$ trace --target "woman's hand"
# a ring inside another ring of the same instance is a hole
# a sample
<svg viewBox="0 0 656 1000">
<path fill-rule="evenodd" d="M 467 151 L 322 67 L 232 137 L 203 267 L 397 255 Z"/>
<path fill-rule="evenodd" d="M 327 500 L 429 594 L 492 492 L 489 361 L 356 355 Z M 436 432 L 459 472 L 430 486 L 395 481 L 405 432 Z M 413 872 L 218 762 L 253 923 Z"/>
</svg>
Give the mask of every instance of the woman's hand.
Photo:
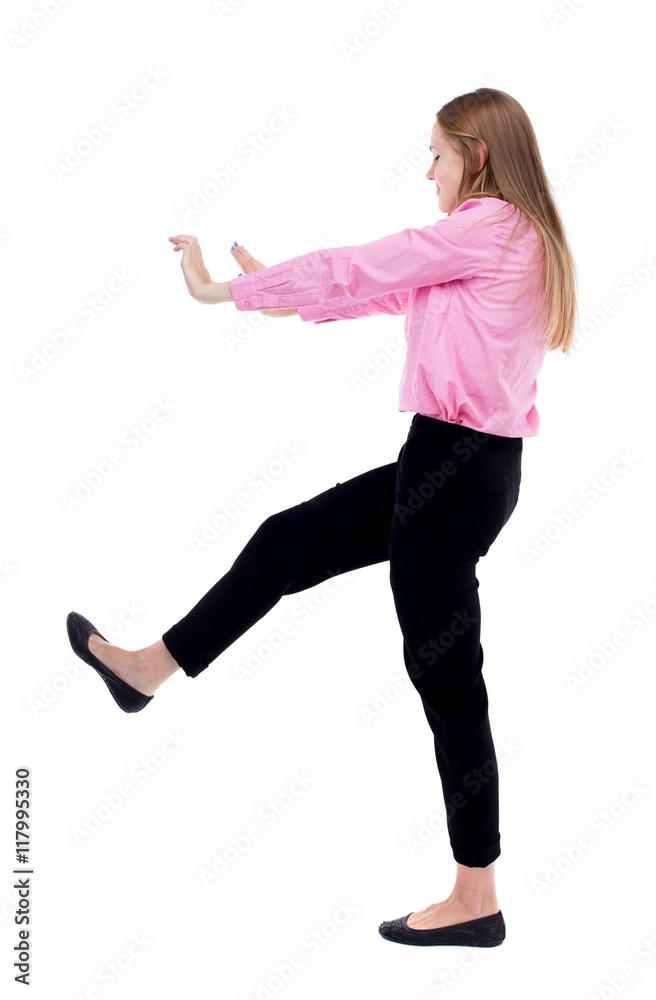
<svg viewBox="0 0 656 1000">
<path fill-rule="evenodd" d="M 213 282 L 205 266 L 196 236 L 189 235 L 169 236 L 169 240 L 174 244 L 174 251 L 182 250 L 181 266 L 188 290 L 195 300 L 205 303 L 214 303 L 228 300 L 224 293 L 226 283 L 217 283 Z"/>
<path fill-rule="evenodd" d="M 242 245 L 231 249 L 231 256 L 236 260 L 244 274 L 252 272 L 267 266 L 256 260 Z M 277 316 L 294 315 L 298 314 L 298 308 L 286 308 L 288 309 L 268 310 L 259 310 L 262 314 L 277 317 Z"/>
</svg>

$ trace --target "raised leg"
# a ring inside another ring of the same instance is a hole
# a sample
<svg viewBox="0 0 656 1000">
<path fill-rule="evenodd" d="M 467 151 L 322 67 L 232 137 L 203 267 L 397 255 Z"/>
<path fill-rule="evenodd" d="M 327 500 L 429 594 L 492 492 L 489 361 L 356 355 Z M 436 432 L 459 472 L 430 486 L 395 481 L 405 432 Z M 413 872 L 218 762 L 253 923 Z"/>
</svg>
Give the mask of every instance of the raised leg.
<svg viewBox="0 0 656 1000">
<path fill-rule="evenodd" d="M 370 470 L 324 491 L 311 499 L 272 515 L 261 524 L 228 570 L 184 617 L 174 624 L 154 644 L 135 651 L 128 651 L 92 636 L 88 647 L 103 663 L 144 694 L 151 694 L 180 667 L 189 677 L 195 677 L 273 607 L 284 596 L 310 588 L 334 576 L 387 560 L 389 532 L 395 499 L 397 462 Z"/>
</svg>

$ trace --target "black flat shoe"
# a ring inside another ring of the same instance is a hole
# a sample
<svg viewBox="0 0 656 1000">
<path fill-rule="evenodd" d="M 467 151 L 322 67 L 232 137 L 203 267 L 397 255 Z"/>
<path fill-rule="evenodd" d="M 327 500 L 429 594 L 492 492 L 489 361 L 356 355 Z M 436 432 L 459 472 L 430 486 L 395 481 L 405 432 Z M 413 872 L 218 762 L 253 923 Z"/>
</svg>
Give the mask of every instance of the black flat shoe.
<svg viewBox="0 0 656 1000">
<path fill-rule="evenodd" d="M 95 669 L 103 679 L 114 699 L 122 710 L 126 712 L 137 712 L 141 710 L 153 699 L 153 695 L 148 696 L 138 691 L 105 666 L 102 662 L 89 651 L 88 644 L 90 635 L 96 634 L 106 641 L 105 637 L 83 616 L 75 612 L 70 612 L 67 617 L 66 623 L 69 640 L 74 651 L 83 661 Z"/>
<path fill-rule="evenodd" d="M 384 938 L 399 943 L 414 945 L 455 945 L 485 947 L 493 947 L 501 944 L 506 935 L 506 928 L 501 909 L 495 914 L 435 929 L 415 929 L 408 926 L 407 921 L 411 914 L 389 921 L 383 921 L 379 926 L 379 932 Z"/>
</svg>

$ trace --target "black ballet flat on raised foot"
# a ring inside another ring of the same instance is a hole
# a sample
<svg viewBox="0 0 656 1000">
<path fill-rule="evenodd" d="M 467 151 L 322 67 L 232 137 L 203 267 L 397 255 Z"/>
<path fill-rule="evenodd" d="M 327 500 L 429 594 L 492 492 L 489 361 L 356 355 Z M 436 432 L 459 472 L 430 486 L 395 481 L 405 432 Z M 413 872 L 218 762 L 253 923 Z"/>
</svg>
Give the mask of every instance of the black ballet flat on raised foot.
<svg viewBox="0 0 656 1000">
<path fill-rule="evenodd" d="M 89 637 L 93 634 L 97 634 L 105 641 L 105 637 L 83 616 L 75 612 L 70 612 L 67 617 L 66 623 L 69 640 L 74 651 L 83 661 L 92 667 L 103 679 L 114 699 L 123 711 L 132 713 L 140 711 L 153 699 L 153 695 L 147 696 L 130 685 L 108 668 L 96 657 L 89 650 L 88 645 Z"/>
<path fill-rule="evenodd" d="M 407 921 L 411 914 L 389 921 L 383 921 L 379 926 L 379 932 L 385 938 L 394 942 L 412 945 L 453 945 L 483 947 L 493 947 L 501 944 L 506 935 L 505 923 L 501 909 L 495 914 L 434 929 L 415 929 L 408 926 Z"/>
</svg>

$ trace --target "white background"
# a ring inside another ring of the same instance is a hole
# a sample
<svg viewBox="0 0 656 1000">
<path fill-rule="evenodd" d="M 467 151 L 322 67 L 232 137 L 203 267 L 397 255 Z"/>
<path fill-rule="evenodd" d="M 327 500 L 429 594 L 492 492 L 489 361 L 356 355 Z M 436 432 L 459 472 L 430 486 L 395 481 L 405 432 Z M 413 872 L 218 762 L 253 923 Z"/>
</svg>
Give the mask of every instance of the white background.
<svg viewBox="0 0 656 1000">
<path fill-rule="evenodd" d="M 512 998 L 651 996 L 656 972 L 640 942 L 656 940 L 653 905 L 654 757 L 653 313 L 656 222 L 651 184 L 654 151 L 652 49 L 638 0 L 565 3 L 500 2 L 312 5 L 295 0 L 232 3 L 110 0 L 44 4 L 11 1 L 3 4 L 1 274 L 2 298 L 3 517 L 0 529 L 3 741 L 0 911 L 1 979 L 14 985 L 14 769 L 32 769 L 32 993 L 35 998 L 356 998 L 478 997 L 499 991 Z M 384 316 L 324 325 L 238 312 L 232 304 L 202 308 L 188 295 L 169 235 L 196 234 L 214 281 L 238 274 L 228 248 L 236 239 L 267 265 L 325 246 L 353 245 L 440 219 L 427 149 L 436 112 L 451 98 L 481 86 L 504 89 L 522 103 L 534 126 L 579 270 L 578 349 L 548 353 L 539 380 L 540 433 L 525 441 L 521 502 L 478 571 L 490 716 L 501 765 L 501 855 L 496 865 L 498 897 L 509 935 L 500 949 L 408 948 L 381 939 L 377 924 L 446 898 L 455 876 L 430 732 L 417 694 L 407 683 L 386 563 L 341 576 L 334 594 L 321 587 L 285 598 L 194 681 L 176 673 L 142 714 L 121 714 L 101 680 L 69 648 L 64 619 L 76 609 L 126 649 L 152 644 L 224 573 L 264 518 L 377 465 L 395 460 L 413 416 L 396 409 L 403 358 L 403 317 Z M 115 450 L 127 428 L 148 418 L 161 398 L 176 409 L 71 512 L 62 498 Z M 246 489 L 252 502 L 198 554 L 188 539 Z M 256 821 L 262 835 L 206 886 L 199 875 Z M 313 783 L 268 827 L 257 812 L 304 771 Z M 115 128 L 60 178 L 56 165 L 108 116 Z M 266 659 L 266 636 L 293 621 L 295 634 Z M 240 168 L 219 191 L 206 185 L 232 159 Z M 263 664 L 241 683 L 235 670 L 260 648 Z M 247 484 L 259 467 L 269 467 L 272 482 L 261 492 Z M 288 441 L 305 449 L 292 464 L 275 464 Z M 122 292 L 105 294 L 114 269 L 130 276 Z M 275 974 L 297 954 L 303 962 L 284 983 Z M 627 640 L 609 656 L 598 650 L 620 630 Z M 78 312 L 88 296 L 103 304 L 90 321 Z M 556 521 L 576 502 L 581 515 L 563 529 Z M 150 92 L 139 87 L 152 68 L 164 77 Z M 595 659 L 575 694 L 566 681 Z M 95 813 L 103 818 L 81 843 L 77 833 Z M 183 210 L 205 186 L 209 197 L 187 216 Z M 311 950 L 306 941 L 326 923 L 324 944 Z M 135 107 L 123 116 L 114 102 L 131 93 Z M 291 119 L 277 132 L 268 127 L 281 110 Z M 341 905 L 353 914 L 340 926 L 330 923 Z M 298 616 L 300 599 L 312 600 L 308 622 Z"/>
</svg>

